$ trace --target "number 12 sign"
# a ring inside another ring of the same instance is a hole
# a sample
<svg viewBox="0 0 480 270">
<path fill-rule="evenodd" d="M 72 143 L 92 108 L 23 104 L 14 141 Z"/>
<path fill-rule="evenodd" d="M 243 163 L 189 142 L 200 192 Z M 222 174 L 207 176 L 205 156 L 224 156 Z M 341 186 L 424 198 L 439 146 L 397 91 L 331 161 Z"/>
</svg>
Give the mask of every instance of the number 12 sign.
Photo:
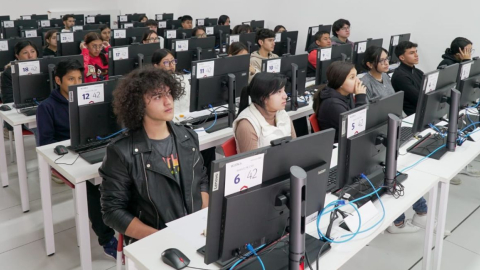
<svg viewBox="0 0 480 270">
<path fill-rule="evenodd" d="M 264 153 L 262 153 L 226 164 L 225 179 L 225 192 L 224 197 L 238 192 L 258 185 L 262 183 L 263 170 L 264 160 Z"/>
<path fill-rule="evenodd" d="M 77 91 L 78 105 L 79 106 L 95 103 L 104 102 L 104 84 L 102 83 L 98 83 L 100 84 L 91 85 L 80 87 L 79 87 Z"/>
</svg>

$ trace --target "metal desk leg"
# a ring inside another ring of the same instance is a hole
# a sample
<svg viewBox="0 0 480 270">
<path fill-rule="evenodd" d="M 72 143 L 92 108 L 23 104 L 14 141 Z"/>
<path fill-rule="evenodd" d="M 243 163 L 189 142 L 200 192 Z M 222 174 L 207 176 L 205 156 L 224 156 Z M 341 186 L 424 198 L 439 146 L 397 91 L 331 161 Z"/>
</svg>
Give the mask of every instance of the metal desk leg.
<svg viewBox="0 0 480 270">
<path fill-rule="evenodd" d="M 52 208 L 51 183 L 51 174 L 50 167 L 47 163 L 42 156 L 37 154 L 40 178 L 41 198 L 42 204 L 42 208 L 44 223 L 44 231 L 46 252 L 48 256 L 53 255 L 55 252 L 54 231 L 53 227 Z"/>
<path fill-rule="evenodd" d="M 440 270 L 441 266 L 442 253 L 443 245 L 443 241 L 445 228 L 446 218 L 448 199 L 449 189 L 450 185 L 449 182 L 443 182 L 443 181 L 439 183 L 439 189 L 440 199 L 438 212 L 437 231 L 435 247 L 434 266 L 433 270 Z"/>
<path fill-rule="evenodd" d="M 7 187 L 9 185 L 8 174 L 8 168 L 7 164 L 6 155 L 5 141 L 3 136 L 3 134 L 1 139 L 0 137 L 0 176 L 2 184 L 3 187 Z M 2 124 L 2 129 L 4 123 L 2 118 L 0 116 L 0 124 Z"/>
<path fill-rule="evenodd" d="M 435 215 L 437 202 L 438 185 L 436 183 L 429 192 L 428 205 L 427 221 L 425 234 L 424 249 L 424 253 L 422 263 L 422 269 L 425 270 L 431 269 L 432 245 L 434 237 L 435 219 L 436 213 Z"/>
<path fill-rule="evenodd" d="M 83 270 L 91 270 L 92 268 L 91 248 L 90 241 L 90 233 L 88 212 L 86 182 L 76 184 L 75 189 L 76 207 L 78 211 L 78 219 L 77 223 L 79 228 L 78 229 L 80 236 L 80 253 L 81 265 Z"/>
<path fill-rule="evenodd" d="M 14 134 L 15 140 L 16 154 L 18 173 L 20 189 L 21 199 L 22 208 L 23 212 L 27 212 L 30 210 L 29 205 L 29 197 L 28 188 L 27 175 L 25 159 L 24 144 L 22 132 L 22 125 L 18 125 L 14 127 Z"/>
</svg>

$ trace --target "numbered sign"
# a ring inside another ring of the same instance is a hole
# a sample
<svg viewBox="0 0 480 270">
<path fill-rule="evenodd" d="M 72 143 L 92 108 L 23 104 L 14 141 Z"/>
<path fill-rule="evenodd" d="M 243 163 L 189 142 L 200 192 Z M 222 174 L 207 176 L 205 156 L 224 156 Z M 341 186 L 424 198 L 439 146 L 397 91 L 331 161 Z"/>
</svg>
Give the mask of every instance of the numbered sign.
<svg viewBox="0 0 480 270">
<path fill-rule="evenodd" d="M 39 61 L 31 61 L 29 62 L 19 62 L 18 65 L 19 72 L 19 76 L 31 75 L 40 73 L 40 66 Z"/>
<path fill-rule="evenodd" d="M 66 33 L 61 33 L 61 43 L 69 43 L 74 42 L 74 37 L 73 33 L 72 33 L 64 32 Z"/>
<path fill-rule="evenodd" d="M 127 22 L 128 21 L 128 17 L 124 15 L 120 16 L 119 17 L 119 21 L 122 22 Z"/>
<path fill-rule="evenodd" d="M 122 47 L 118 48 L 114 48 L 112 53 L 113 55 L 113 60 L 115 61 L 119 60 L 128 59 L 129 53 L 128 47 Z"/>
<path fill-rule="evenodd" d="M 134 27 L 133 23 L 125 23 L 124 26 L 124 28 L 130 28 Z"/>
<path fill-rule="evenodd" d="M 332 48 L 324 48 L 326 49 L 321 49 L 320 52 L 320 61 L 326 61 L 331 60 Z"/>
<path fill-rule="evenodd" d="M 271 73 L 279 73 L 281 68 L 281 59 L 274 59 L 276 60 L 271 60 L 267 61 L 267 67 L 266 72 Z"/>
<path fill-rule="evenodd" d="M 188 48 L 189 44 L 188 40 L 177 40 L 175 43 L 175 51 L 179 52 L 184 51 L 188 51 Z"/>
<path fill-rule="evenodd" d="M 197 78 L 201 78 L 212 77 L 214 74 L 214 61 L 210 61 L 206 62 L 201 62 L 197 64 Z"/>
<path fill-rule="evenodd" d="M 91 85 L 80 87 L 78 87 L 77 97 L 78 99 L 78 106 L 86 105 L 95 103 L 104 102 L 104 85 L 105 84 L 101 83 L 99 84 Z"/>
<path fill-rule="evenodd" d="M 312 27 L 312 31 L 311 34 L 312 36 L 316 35 L 317 32 L 318 34 L 319 28 L 320 27 Z"/>
<path fill-rule="evenodd" d="M 163 20 L 163 14 L 156 14 L 156 20 L 159 21 Z"/>
<path fill-rule="evenodd" d="M 198 27 L 199 26 L 203 26 L 204 24 L 204 19 L 198 19 L 197 22 Z"/>
<path fill-rule="evenodd" d="M 50 25 L 51 25 L 49 20 L 44 20 L 40 21 L 40 26 L 43 27 L 50 27 Z"/>
<path fill-rule="evenodd" d="M 230 35 L 229 40 L 230 38 L 229 45 L 230 45 L 235 42 L 239 42 L 240 40 L 240 36 L 238 35 Z"/>
<path fill-rule="evenodd" d="M 29 38 L 32 37 L 37 37 L 37 30 L 26 30 L 25 33 L 25 37 Z"/>
<path fill-rule="evenodd" d="M 6 41 L 2 40 L 1 42 L 0 40 L 0 51 L 8 51 L 8 41 Z"/>
<path fill-rule="evenodd" d="M 472 63 L 467 63 L 469 64 L 465 64 L 462 66 L 461 73 L 461 80 L 465 80 L 465 79 L 469 78 L 470 74 L 470 70 L 471 70 Z"/>
<path fill-rule="evenodd" d="M 214 27 L 206 27 L 206 35 L 214 35 Z"/>
<path fill-rule="evenodd" d="M 276 33 L 275 36 L 275 42 L 281 42 L 281 35 L 283 34 L 279 33 Z"/>
<path fill-rule="evenodd" d="M 175 30 L 168 30 L 170 31 L 166 31 L 166 35 L 167 39 L 174 39 L 176 38 L 176 34 L 178 32 Z"/>
<path fill-rule="evenodd" d="M 126 30 L 121 29 L 119 30 L 114 30 L 114 39 L 126 38 Z"/>
<path fill-rule="evenodd" d="M 95 22 L 95 17 L 90 17 L 92 16 L 86 18 L 87 23 L 94 24 Z"/>
<path fill-rule="evenodd" d="M 392 46 L 397 46 L 399 42 L 399 36 L 394 36 L 392 42 Z"/>
<path fill-rule="evenodd" d="M 366 108 L 359 111 L 348 115 L 348 119 L 347 124 L 348 122 L 347 131 L 347 138 L 349 138 L 359 133 L 364 131 L 366 127 L 366 114 L 367 110 Z"/>
<path fill-rule="evenodd" d="M 428 93 L 434 91 L 436 88 L 437 83 L 439 75 L 439 72 L 435 72 L 435 73 L 429 75 L 427 79 L 426 90 L 425 88 L 425 93 Z"/>
<path fill-rule="evenodd" d="M 79 31 L 83 30 L 83 26 L 73 26 L 72 28 L 75 33 L 75 31 Z"/>
<path fill-rule="evenodd" d="M 6 28 L 13 28 L 14 26 L 14 22 L 12 21 L 4 21 L 3 23 L 3 27 Z"/>
<path fill-rule="evenodd" d="M 31 20 L 31 16 L 29 15 L 24 15 L 26 16 L 21 16 L 22 18 L 22 20 Z"/>
<path fill-rule="evenodd" d="M 358 43 L 357 53 L 364 53 L 366 51 L 367 43 L 368 42 L 360 42 L 362 43 Z"/>
<path fill-rule="evenodd" d="M 262 183 L 263 170 L 264 162 L 264 153 L 249 157 L 226 164 L 225 169 L 225 196 L 227 196 L 258 185 Z"/>
<path fill-rule="evenodd" d="M 158 28 L 163 29 L 167 28 L 167 22 L 165 21 L 159 21 L 158 24 Z"/>
</svg>

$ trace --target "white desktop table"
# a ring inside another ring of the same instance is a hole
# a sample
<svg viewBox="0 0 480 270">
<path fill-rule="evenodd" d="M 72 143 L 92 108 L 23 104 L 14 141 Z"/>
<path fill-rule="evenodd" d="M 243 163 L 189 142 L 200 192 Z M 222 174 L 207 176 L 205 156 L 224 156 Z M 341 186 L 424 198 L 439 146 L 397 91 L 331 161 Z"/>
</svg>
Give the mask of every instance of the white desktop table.
<svg viewBox="0 0 480 270">
<path fill-rule="evenodd" d="M 14 137 L 15 138 L 16 158 L 20 190 L 22 211 L 26 212 L 30 211 L 26 164 L 25 157 L 24 144 L 22 132 L 22 125 L 25 125 L 29 128 L 36 128 L 36 116 L 26 116 L 20 113 L 13 107 L 13 103 L 9 103 L 8 106 L 13 109 L 9 111 L 0 111 L 0 121 L 3 129 L 3 121 L 9 124 L 13 127 Z M 0 143 L 0 175 L 3 187 L 7 187 L 9 185 L 8 174 L 8 170 L 6 156 L 5 141 L 3 136 L 1 136 Z"/>
</svg>

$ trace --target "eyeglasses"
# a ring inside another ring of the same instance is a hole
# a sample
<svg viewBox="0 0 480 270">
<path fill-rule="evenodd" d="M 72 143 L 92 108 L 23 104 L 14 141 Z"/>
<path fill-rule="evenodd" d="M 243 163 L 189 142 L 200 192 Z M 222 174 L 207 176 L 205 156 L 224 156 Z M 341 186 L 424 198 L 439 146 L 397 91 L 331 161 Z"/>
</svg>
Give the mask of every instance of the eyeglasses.
<svg viewBox="0 0 480 270">
<path fill-rule="evenodd" d="M 95 50 L 101 50 L 103 47 L 103 45 L 92 45 L 91 47 Z"/>
<path fill-rule="evenodd" d="M 343 27 L 339 30 L 348 31 L 350 30 L 350 27 Z"/>
<path fill-rule="evenodd" d="M 154 38 L 150 38 L 146 40 L 150 43 L 152 43 L 159 42 L 160 38 L 158 37 Z"/>
<path fill-rule="evenodd" d="M 389 62 L 390 61 L 390 57 L 388 57 L 384 59 L 381 59 L 377 62 L 380 64 L 387 65 Z"/>
<path fill-rule="evenodd" d="M 173 59 L 175 60 L 169 61 L 167 60 L 162 62 L 165 67 L 169 67 L 171 65 L 176 65 L 178 63 L 177 59 Z"/>
</svg>

